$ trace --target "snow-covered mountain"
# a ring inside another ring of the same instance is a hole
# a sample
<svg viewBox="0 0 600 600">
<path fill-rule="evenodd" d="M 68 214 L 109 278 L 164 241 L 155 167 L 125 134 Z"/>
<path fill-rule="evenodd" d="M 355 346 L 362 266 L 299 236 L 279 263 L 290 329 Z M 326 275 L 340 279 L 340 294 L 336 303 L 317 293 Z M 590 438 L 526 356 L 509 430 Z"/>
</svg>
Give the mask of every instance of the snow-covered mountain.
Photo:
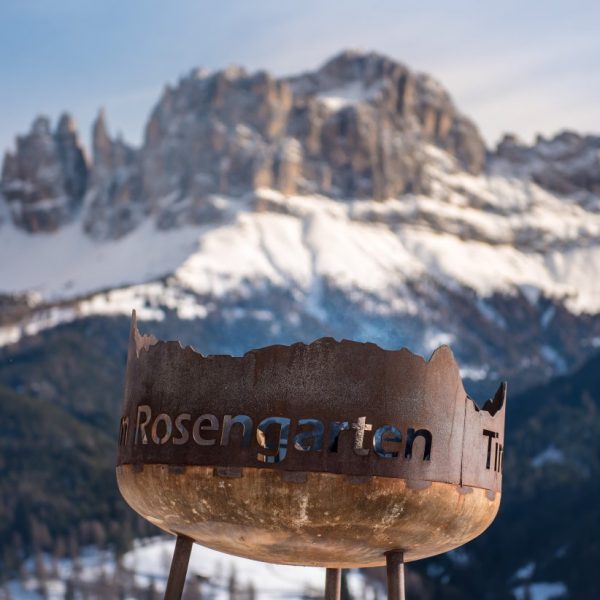
<svg viewBox="0 0 600 600">
<path fill-rule="evenodd" d="M 213 74 L 196 70 L 165 90 L 147 124 L 143 145 L 137 149 L 110 137 L 102 112 L 93 127 L 92 159 L 87 158 L 71 118 L 64 115 L 53 132 L 47 119 L 39 118 L 3 162 L 0 205 L 0 341 L 6 345 L 60 323 L 90 317 L 123 315 L 135 308 L 142 320 L 151 321 L 204 351 L 242 352 L 251 346 L 328 335 L 374 341 L 388 348 L 405 344 L 426 353 L 441 343 L 451 343 L 469 379 L 481 382 L 515 375 L 522 386 L 578 364 L 600 340 L 600 137 L 564 133 L 529 147 L 508 135 L 493 152 L 487 150 L 474 124 L 459 112 L 441 84 L 384 56 L 345 51 L 314 72 L 282 79 L 233 67 Z"/>
</svg>

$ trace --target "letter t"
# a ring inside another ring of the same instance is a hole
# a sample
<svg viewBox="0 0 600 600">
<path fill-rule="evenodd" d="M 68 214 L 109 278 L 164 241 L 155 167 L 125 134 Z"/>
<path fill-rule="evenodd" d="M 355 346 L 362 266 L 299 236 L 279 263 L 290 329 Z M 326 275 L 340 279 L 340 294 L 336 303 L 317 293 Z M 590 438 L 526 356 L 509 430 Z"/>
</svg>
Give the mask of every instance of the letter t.
<svg viewBox="0 0 600 600">
<path fill-rule="evenodd" d="M 352 423 L 352 428 L 355 432 L 354 446 L 353 448 L 354 452 L 358 455 L 364 456 L 369 454 L 370 450 L 363 447 L 364 441 L 364 431 L 372 431 L 372 424 L 366 423 L 366 417 L 359 417 L 356 422 Z"/>
</svg>

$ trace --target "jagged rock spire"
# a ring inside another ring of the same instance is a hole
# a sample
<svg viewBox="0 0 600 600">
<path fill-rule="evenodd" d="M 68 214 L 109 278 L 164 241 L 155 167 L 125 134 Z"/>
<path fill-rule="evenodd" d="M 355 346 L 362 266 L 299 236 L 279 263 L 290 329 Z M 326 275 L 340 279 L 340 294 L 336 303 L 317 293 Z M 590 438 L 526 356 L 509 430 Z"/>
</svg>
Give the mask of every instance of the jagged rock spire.
<svg viewBox="0 0 600 600">
<path fill-rule="evenodd" d="M 52 132 L 49 117 L 38 116 L 33 122 L 30 132 L 17 138 L 15 154 L 6 154 L 2 171 L 1 189 L 4 197 L 8 204 L 14 223 L 29 231 L 51 231 L 72 219 L 81 205 L 87 186 L 88 170 L 83 149 L 79 141 L 75 121 L 68 113 L 64 113 L 59 119 L 56 130 Z"/>
<path fill-rule="evenodd" d="M 84 217 L 84 229 L 96 238 L 117 237 L 125 234 L 135 227 L 147 212 L 141 201 L 142 197 L 138 164 L 138 152 L 126 144 L 119 135 L 116 139 L 111 138 L 107 126 L 105 111 L 102 107 L 92 125 L 92 148 L 93 162 L 88 212 Z"/>
<path fill-rule="evenodd" d="M 94 167 L 106 168 L 110 169 L 113 165 L 112 141 L 109 136 L 106 121 L 105 108 L 101 108 L 92 126 L 92 152 Z"/>
</svg>

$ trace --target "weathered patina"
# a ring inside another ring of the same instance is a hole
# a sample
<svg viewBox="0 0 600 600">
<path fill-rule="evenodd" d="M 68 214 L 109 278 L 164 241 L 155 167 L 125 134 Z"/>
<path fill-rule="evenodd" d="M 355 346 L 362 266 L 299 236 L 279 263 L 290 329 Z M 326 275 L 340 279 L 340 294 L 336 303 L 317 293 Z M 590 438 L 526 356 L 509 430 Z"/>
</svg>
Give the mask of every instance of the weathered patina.
<svg viewBox="0 0 600 600">
<path fill-rule="evenodd" d="M 164 530 L 224 552 L 275 563 L 340 567 L 385 565 L 385 552 L 400 550 L 406 562 L 450 550 L 479 535 L 493 521 L 500 503 L 506 385 L 481 409 L 466 395 L 457 365 L 448 346 L 437 349 L 428 361 L 405 349 L 390 352 L 375 345 L 324 338 L 307 345 L 275 346 L 250 351 L 242 357 L 203 356 L 191 348 L 139 334 L 134 317 L 131 330 L 117 469 L 118 484 L 127 502 L 140 514 Z"/>
</svg>

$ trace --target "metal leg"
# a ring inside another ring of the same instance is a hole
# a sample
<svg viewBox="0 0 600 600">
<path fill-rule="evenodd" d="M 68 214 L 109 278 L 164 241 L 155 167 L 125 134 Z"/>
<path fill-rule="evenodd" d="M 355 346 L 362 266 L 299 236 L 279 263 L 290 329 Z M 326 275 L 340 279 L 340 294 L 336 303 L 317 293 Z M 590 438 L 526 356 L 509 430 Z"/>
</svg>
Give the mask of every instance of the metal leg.
<svg viewBox="0 0 600 600">
<path fill-rule="evenodd" d="M 341 592 L 341 569 L 327 568 L 326 571 L 326 578 L 324 600 L 340 600 Z"/>
<path fill-rule="evenodd" d="M 184 536 L 178 535 L 170 569 L 169 576 L 165 593 L 164 600 L 180 600 L 181 598 L 184 586 L 191 552 L 193 543 L 192 539 Z"/>
<path fill-rule="evenodd" d="M 387 575 L 388 600 L 405 600 L 404 566 L 404 561 L 403 552 L 398 550 L 394 550 L 386 553 Z"/>
</svg>

